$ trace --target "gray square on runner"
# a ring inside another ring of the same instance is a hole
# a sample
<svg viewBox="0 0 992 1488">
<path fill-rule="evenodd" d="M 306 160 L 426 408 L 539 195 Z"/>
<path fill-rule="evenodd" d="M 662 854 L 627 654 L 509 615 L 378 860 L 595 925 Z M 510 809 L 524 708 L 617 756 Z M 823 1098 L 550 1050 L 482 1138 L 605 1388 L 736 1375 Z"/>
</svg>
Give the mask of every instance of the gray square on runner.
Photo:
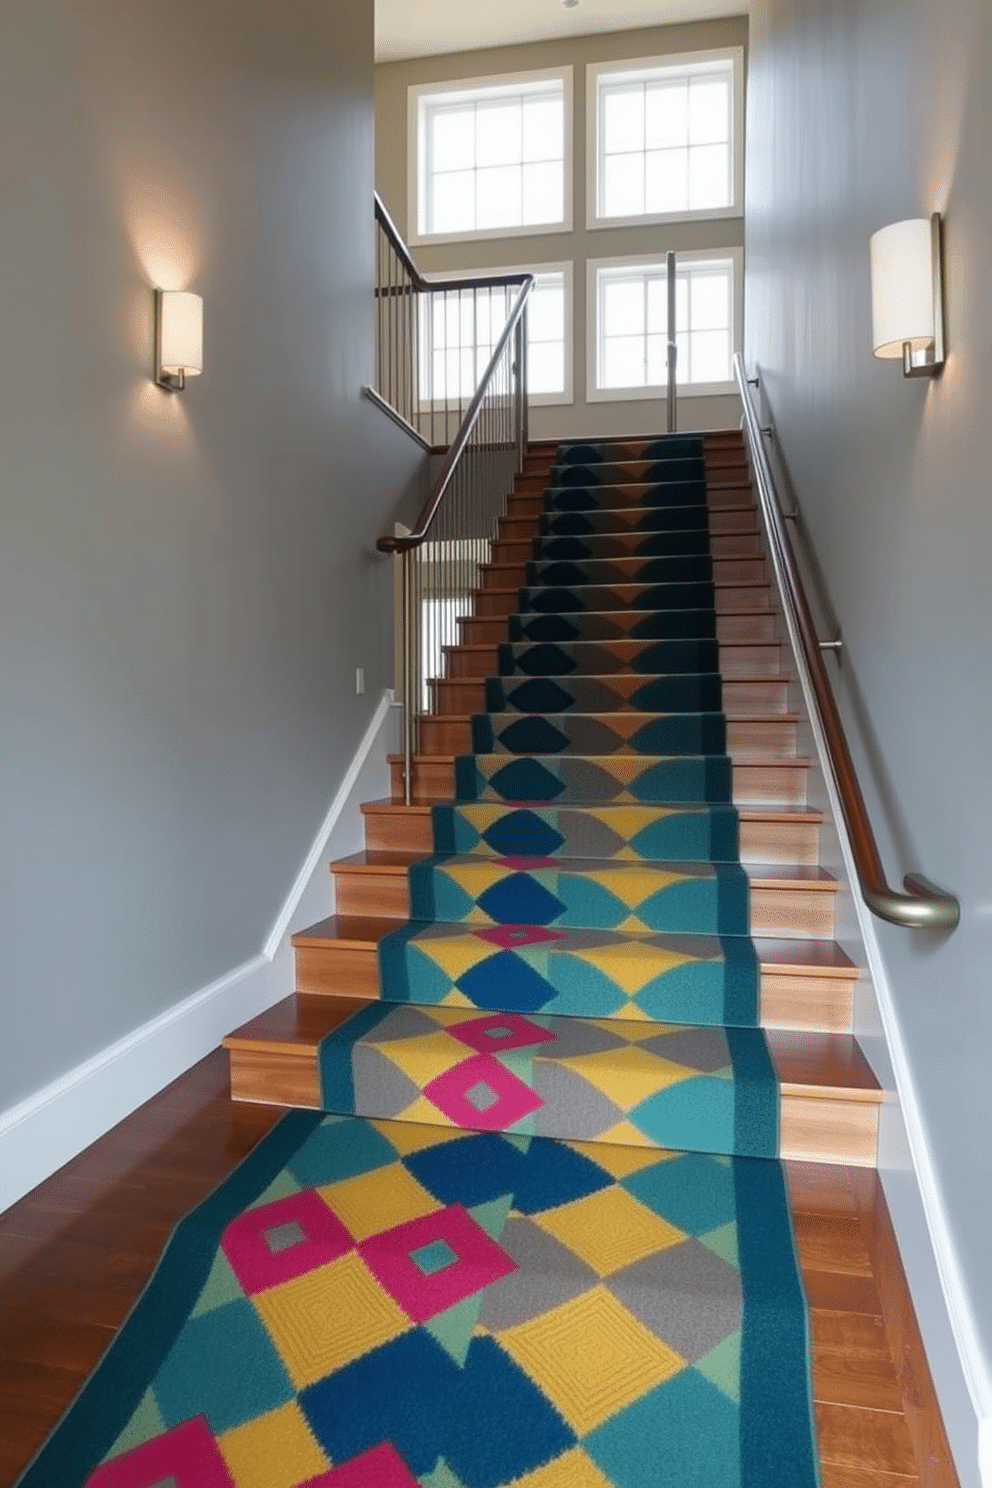
<svg viewBox="0 0 992 1488">
<path fill-rule="evenodd" d="M 297 1221 L 291 1221 L 282 1225 L 274 1227 L 263 1232 L 263 1238 L 270 1251 L 274 1255 L 279 1254 L 305 1241 L 307 1236 Z"/>
<path fill-rule="evenodd" d="M 499 1103 L 500 1096 L 492 1090 L 490 1086 L 483 1081 L 479 1081 L 465 1092 L 465 1098 L 481 1115 Z"/>
</svg>

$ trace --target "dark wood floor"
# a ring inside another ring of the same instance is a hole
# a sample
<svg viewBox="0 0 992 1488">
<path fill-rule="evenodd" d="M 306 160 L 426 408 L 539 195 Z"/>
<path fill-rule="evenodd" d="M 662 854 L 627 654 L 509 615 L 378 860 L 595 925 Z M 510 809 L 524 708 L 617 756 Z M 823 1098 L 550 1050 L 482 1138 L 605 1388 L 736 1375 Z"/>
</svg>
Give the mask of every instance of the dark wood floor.
<svg viewBox="0 0 992 1488">
<path fill-rule="evenodd" d="M 0 1217 L 0 1485 L 10 1485 L 95 1364 L 140 1291 L 175 1221 L 212 1189 L 278 1119 L 280 1108 L 232 1104 L 228 1097 L 226 1060 L 218 1050 Z M 793 1163 L 789 1172 L 798 1245 L 811 1309 L 814 1350 L 814 1390 L 825 1488 L 958 1488 L 881 1192 L 873 1171 Z"/>
</svg>

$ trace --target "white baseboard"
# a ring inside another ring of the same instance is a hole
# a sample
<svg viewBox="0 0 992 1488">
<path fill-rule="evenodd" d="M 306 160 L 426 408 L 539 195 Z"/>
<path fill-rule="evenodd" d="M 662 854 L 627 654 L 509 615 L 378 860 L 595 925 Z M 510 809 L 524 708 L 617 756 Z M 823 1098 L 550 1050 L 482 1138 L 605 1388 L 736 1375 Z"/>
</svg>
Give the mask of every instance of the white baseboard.
<svg viewBox="0 0 992 1488">
<path fill-rule="evenodd" d="M 291 992 L 290 958 L 277 956 L 289 927 L 309 891 L 331 888 L 323 857 L 334 851 L 333 838 L 360 832 L 359 801 L 353 798 L 360 778 L 378 764 L 386 775 L 386 754 L 391 746 L 393 693 L 385 691 L 260 954 L 150 1020 L 0 1115 L 0 1211 L 6 1209 L 215 1048 L 226 1034 Z"/>
<path fill-rule="evenodd" d="M 315 875 L 319 874 L 329 883 L 324 864 L 329 851 L 332 836 L 341 823 L 343 815 L 363 770 L 373 753 L 381 754 L 385 770 L 385 756 L 394 741 L 390 739 L 375 750 L 395 704 L 393 689 L 386 688 L 337 792 L 321 825 L 280 913 L 275 922 L 263 948 L 263 954 L 271 960 L 276 954 Z"/>
</svg>

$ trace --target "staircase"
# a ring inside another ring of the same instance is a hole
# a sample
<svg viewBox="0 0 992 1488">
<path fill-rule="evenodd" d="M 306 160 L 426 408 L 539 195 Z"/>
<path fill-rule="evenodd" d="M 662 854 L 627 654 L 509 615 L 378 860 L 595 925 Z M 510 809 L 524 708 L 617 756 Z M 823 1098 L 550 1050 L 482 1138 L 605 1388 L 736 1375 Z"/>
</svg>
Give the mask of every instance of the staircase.
<svg viewBox="0 0 992 1488">
<path fill-rule="evenodd" d="M 773 595 L 740 435 L 721 432 L 704 437 L 708 534 L 684 506 L 654 521 L 627 505 L 599 515 L 597 533 L 587 536 L 589 520 L 563 509 L 546 512 L 545 494 L 558 451 L 554 444 L 531 444 L 457 646 L 446 648 L 445 675 L 432 683 L 432 711 L 421 718 L 410 805 L 403 802 L 402 759 L 392 759 L 392 799 L 364 804 L 366 851 L 333 863 L 337 914 L 294 936 L 297 993 L 227 1037 L 234 1099 L 320 1107 L 319 1045 L 328 1033 L 380 996 L 379 943 L 410 916 L 410 869 L 433 851 L 432 806 L 454 799 L 457 756 L 507 762 L 507 754 L 487 756 L 485 730 L 521 722 L 507 694 L 538 684 L 551 697 L 561 681 L 542 672 L 554 627 L 548 596 L 576 581 L 568 564 L 582 552 L 582 622 L 572 643 L 571 706 L 602 718 L 601 705 L 625 738 L 684 705 L 677 699 L 692 683 L 669 674 L 651 678 L 629 668 L 651 634 L 661 657 L 713 642 L 683 635 L 690 615 L 715 605 L 719 683 L 701 676 L 698 686 L 718 690 L 693 705 L 702 717 L 722 703 L 751 929 L 759 966 L 760 1016 L 779 1083 L 779 1143 L 782 1158 L 869 1167 L 875 1163 L 881 1090 L 850 1032 L 858 969 L 833 939 L 838 882 L 819 865 L 821 813 L 806 804 L 811 761 L 801 756 L 788 649 Z M 636 444 L 610 451 L 617 469 L 607 477 L 637 494 L 650 470 Z M 646 588 L 661 582 L 682 616 L 680 639 L 665 638 L 663 614 L 643 608 Z M 693 575 L 707 569 L 707 551 L 713 560 L 711 598 Z M 622 670 L 601 674 L 603 643 Z M 593 707 L 607 680 L 614 699 Z M 600 802 L 596 820 L 610 824 L 608 803 Z M 455 826 L 465 835 L 464 807 Z"/>
</svg>

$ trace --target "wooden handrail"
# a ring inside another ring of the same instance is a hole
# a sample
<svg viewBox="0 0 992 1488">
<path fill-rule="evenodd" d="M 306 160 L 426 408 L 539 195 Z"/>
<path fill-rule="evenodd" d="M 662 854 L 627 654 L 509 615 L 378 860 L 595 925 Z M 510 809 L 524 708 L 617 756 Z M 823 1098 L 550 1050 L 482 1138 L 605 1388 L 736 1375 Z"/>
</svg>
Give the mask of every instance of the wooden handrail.
<svg viewBox="0 0 992 1488">
<path fill-rule="evenodd" d="M 748 389 L 748 380 L 741 355 L 734 356 L 734 371 L 743 406 L 744 420 L 772 562 L 785 610 L 785 617 L 799 665 L 809 684 L 809 690 L 843 816 L 838 826 L 845 830 L 865 904 L 879 918 L 904 927 L 952 930 L 960 921 L 960 902 L 917 872 L 904 876 L 904 893 L 889 886 L 822 655 L 821 649 L 775 491 L 775 483 L 762 441 L 759 422 Z"/>
</svg>

